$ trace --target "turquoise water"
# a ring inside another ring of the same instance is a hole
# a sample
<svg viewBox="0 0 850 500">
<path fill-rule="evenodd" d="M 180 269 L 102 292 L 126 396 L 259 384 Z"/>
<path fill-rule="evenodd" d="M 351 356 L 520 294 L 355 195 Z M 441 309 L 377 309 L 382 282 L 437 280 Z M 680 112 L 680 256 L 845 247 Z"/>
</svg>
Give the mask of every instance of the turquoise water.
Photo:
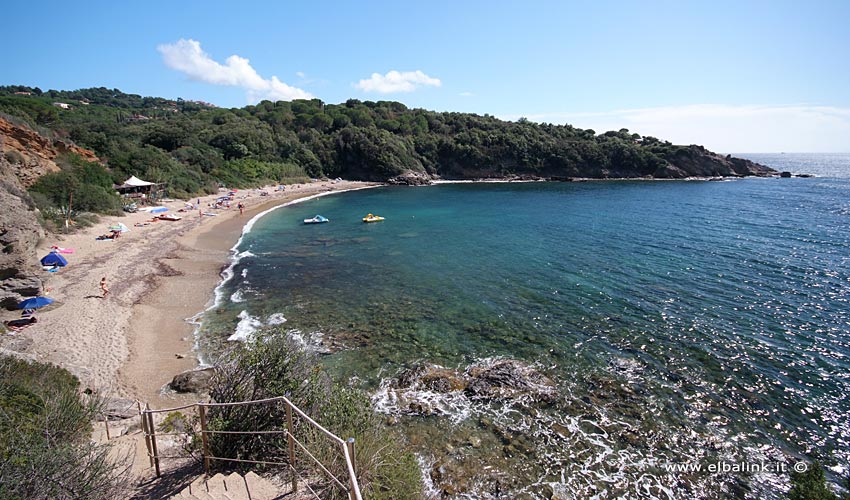
<svg viewBox="0 0 850 500">
<path fill-rule="evenodd" d="M 576 497 L 697 498 L 779 498 L 788 476 L 773 472 L 720 473 L 667 471 L 665 463 L 780 463 L 789 467 L 800 458 L 815 457 L 830 466 L 832 479 L 850 464 L 850 194 L 850 156 L 825 169 L 832 177 L 720 181 L 453 184 L 417 188 L 389 187 L 334 195 L 275 210 L 257 221 L 238 247 L 241 254 L 221 292 L 225 300 L 205 320 L 206 336 L 224 338 L 237 330 L 244 334 L 264 324 L 278 324 L 318 352 L 334 375 L 370 389 L 380 410 L 409 436 L 437 490 L 450 483 L 457 498 L 541 497 L 553 491 Z M 418 388 L 400 390 L 391 381 L 417 362 L 462 370 L 507 358 L 521 361 L 554 380 L 558 394 L 553 402 L 526 398 L 491 400 Z M 359 219 L 370 212 L 387 217 L 385 222 L 364 225 Z M 320 213 L 332 222 L 306 226 L 301 221 Z M 780 158 L 769 165 L 785 171 Z"/>
</svg>

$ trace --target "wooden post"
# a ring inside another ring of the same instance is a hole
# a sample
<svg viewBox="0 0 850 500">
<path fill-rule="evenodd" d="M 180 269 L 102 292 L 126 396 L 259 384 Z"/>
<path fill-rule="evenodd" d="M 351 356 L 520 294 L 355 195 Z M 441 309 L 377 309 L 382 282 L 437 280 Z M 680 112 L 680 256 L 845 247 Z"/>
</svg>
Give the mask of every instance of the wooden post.
<svg viewBox="0 0 850 500">
<path fill-rule="evenodd" d="M 287 403 L 285 403 L 286 407 L 287 429 L 288 448 L 290 467 L 292 470 L 292 489 L 293 493 L 297 492 L 297 488 L 298 476 L 295 467 L 295 445 L 293 432 L 294 430 L 291 406 Z"/>
<path fill-rule="evenodd" d="M 153 455 L 153 451 L 151 447 L 150 431 L 149 430 L 147 420 L 147 411 L 149 407 L 146 403 L 146 410 L 143 412 L 141 409 L 141 403 L 139 403 L 140 415 L 141 426 L 145 437 L 145 443 L 148 455 L 150 468 L 154 466 Z"/>
<path fill-rule="evenodd" d="M 355 458 L 355 440 L 353 437 L 349 437 L 346 441 L 346 445 L 352 464 L 355 474 L 357 473 L 357 464 Z"/>
<path fill-rule="evenodd" d="M 349 437 L 345 443 L 352 465 L 355 475 L 357 472 L 357 467 L 355 457 L 355 440 L 353 437 Z M 349 492 L 349 496 L 350 500 L 357 500 L 355 489 L 355 484 L 354 479 L 352 476 L 350 479 L 351 488 Z"/>
<path fill-rule="evenodd" d="M 157 477 L 161 477 L 160 465 L 156 441 L 155 426 L 153 420 L 152 412 L 147 412 L 148 420 L 148 425 L 150 432 L 151 440 L 151 444 L 153 452 L 153 457 L 156 475 Z"/>
<path fill-rule="evenodd" d="M 108 414 L 104 414 L 104 418 L 105 428 L 107 440 L 108 441 L 111 439 L 110 434 L 108 419 Z"/>
<path fill-rule="evenodd" d="M 200 419 L 204 464 L 206 474 L 209 475 L 210 471 L 210 457 L 207 431 L 207 427 L 205 406 L 199 403 L 198 410 Z"/>
</svg>

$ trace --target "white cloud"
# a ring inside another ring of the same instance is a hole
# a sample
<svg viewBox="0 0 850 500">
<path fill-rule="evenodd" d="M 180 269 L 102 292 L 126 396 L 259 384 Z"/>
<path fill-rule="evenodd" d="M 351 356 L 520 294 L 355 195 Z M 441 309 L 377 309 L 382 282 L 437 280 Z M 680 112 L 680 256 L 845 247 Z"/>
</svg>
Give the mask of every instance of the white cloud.
<svg viewBox="0 0 850 500">
<path fill-rule="evenodd" d="M 471 92 L 465 91 L 466 92 L 461 92 L 460 91 L 459 96 L 468 97 L 474 96 L 475 94 Z"/>
<path fill-rule="evenodd" d="M 525 115 L 528 119 L 539 122 L 568 123 L 577 127 L 594 129 L 597 133 L 624 128 L 642 135 L 648 135 L 677 144 L 701 144 L 711 150 L 724 153 L 769 152 L 846 152 L 850 146 L 846 140 L 850 135 L 850 108 L 802 105 L 768 106 L 744 105 L 738 106 L 713 104 L 631 109 L 594 113 L 568 113 Z"/>
<path fill-rule="evenodd" d="M 301 71 L 298 71 L 294 74 L 300 78 L 305 78 L 305 73 Z"/>
<path fill-rule="evenodd" d="M 157 49 L 162 55 L 165 63 L 168 67 L 186 74 L 190 79 L 217 85 L 240 87 L 246 89 L 249 102 L 255 103 L 264 99 L 275 100 L 309 99 L 313 97 L 310 93 L 282 82 L 275 75 L 268 79 L 262 78 L 250 64 L 248 59 L 235 55 L 228 57 L 223 65 L 215 61 L 202 50 L 199 42 L 191 39 L 181 39 L 174 43 L 158 45 Z"/>
<path fill-rule="evenodd" d="M 441 87 L 441 82 L 439 79 L 430 77 L 419 70 L 411 72 L 402 72 L 391 70 L 385 75 L 381 75 L 377 73 L 373 73 L 369 79 L 360 80 L 354 87 L 366 92 L 388 93 L 411 92 L 421 86 L 430 86 Z"/>
</svg>

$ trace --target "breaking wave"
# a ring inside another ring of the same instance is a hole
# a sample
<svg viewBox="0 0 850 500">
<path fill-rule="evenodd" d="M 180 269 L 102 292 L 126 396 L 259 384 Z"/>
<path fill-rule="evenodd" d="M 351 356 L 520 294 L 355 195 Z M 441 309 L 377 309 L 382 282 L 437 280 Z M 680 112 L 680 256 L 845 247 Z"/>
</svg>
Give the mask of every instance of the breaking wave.
<svg viewBox="0 0 850 500">
<path fill-rule="evenodd" d="M 237 325 L 233 334 L 226 339 L 229 341 L 248 341 L 258 329 L 263 326 L 262 322 L 257 318 L 250 315 L 247 311 L 243 310 L 238 316 L 240 320 Z"/>
</svg>

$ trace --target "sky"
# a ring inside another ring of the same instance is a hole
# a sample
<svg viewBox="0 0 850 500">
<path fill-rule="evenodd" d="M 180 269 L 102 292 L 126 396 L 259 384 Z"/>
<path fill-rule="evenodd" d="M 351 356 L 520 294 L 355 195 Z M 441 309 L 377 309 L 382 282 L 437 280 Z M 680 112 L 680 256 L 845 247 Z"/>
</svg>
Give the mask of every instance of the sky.
<svg viewBox="0 0 850 500">
<path fill-rule="evenodd" d="M 315 98 L 334 104 L 351 99 L 400 101 L 409 107 L 493 115 L 511 121 L 519 118 L 603 131 L 624 129 L 681 144 L 700 144 L 720 153 L 777 152 L 850 152 L 850 0 L 694 1 L 501 1 L 497 0 L 343 1 L 98 1 L 73 3 L 50 0 L 33 4 L 13 1 L 4 6 L 4 37 L 8 44 L 0 63 L 0 85 L 26 85 L 61 90 L 104 86 L 139 95 L 206 101 L 222 107 L 240 107 L 264 100 Z"/>
</svg>

